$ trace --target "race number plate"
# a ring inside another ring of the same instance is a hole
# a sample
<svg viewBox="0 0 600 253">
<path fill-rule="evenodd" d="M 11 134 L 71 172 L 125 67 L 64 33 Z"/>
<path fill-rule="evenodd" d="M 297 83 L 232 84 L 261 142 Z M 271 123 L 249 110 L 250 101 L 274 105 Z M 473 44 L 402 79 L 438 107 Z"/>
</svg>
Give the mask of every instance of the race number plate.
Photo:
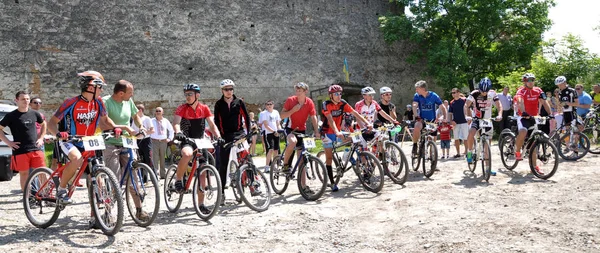
<svg viewBox="0 0 600 253">
<path fill-rule="evenodd" d="M 486 119 L 480 119 L 481 128 L 482 127 L 492 127 L 493 125 L 491 121 L 492 120 Z"/>
<path fill-rule="evenodd" d="M 194 139 L 196 145 L 198 149 L 213 149 L 214 147 L 209 139 L 205 138 L 201 138 L 203 139 Z"/>
<path fill-rule="evenodd" d="M 544 117 L 537 117 L 535 118 L 536 124 L 541 125 L 545 125 L 546 123 L 546 118 Z"/>
<path fill-rule="evenodd" d="M 303 143 L 305 148 L 309 149 L 317 147 L 316 146 L 315 139 L 313 138 L 303 138 Z"/>
<path fill-rule="evenodd" d="M 426 124 L 426 125 L 425 129 L 429 131 L 433 131 L 435 130 L 435 126 L 432 124 Z"/>
<path fill-rule="evenodd" d="M 121 139 L 122 139 L 123 147 L 126 148 L 134 149 L 138 149 L 137 143 L 137 139 L 134 137 L 128 137 L 122 136 Z"/>
<path fill-rule="evenodd" d="M 86 136 L 82 138 L 82 143 L 83 141 L 84 148 L 86 151 L 103 150 L 105 149 L 105 145 L 103 137 L 99 135 L 97 136 Z"/>
<path fill-rule="evenodd" d="M 360 143 L 362 142 L 361 133 L 362 132 L 354 132 L 350 134 L 350 135 L 352 139 L 353 143 Z"/>
</svg>

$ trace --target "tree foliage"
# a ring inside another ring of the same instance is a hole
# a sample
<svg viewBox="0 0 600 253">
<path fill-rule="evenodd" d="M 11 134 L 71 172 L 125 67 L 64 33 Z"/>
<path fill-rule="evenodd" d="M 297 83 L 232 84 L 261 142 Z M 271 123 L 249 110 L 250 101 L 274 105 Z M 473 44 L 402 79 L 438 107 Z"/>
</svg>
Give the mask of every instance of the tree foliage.
<svg viewBox="0 0 600 253">
<path fill-rule="evenodd" d="M 418 56 L 426 57 L 429 74 L 435 78 L 438 85 L 447 88 L 469 84 L 473 88 L 473 80 L 488 76 L 501 76 L 529 64 L 532 56 L 539 47 L 543 32 L 550 28 L 551 22 L 548 18 L 548 9 L 555 4 L 552 0 L 390 0 L 398 4 L 407 6 L 412 14 L 388 15 L 379 18 L 380 28 L 386 41 L 390 43 L 399 40 L 411 40 L 422 47 L 414 53 Z"/>
<path fill-rule="evenodd" d="M 542 43 L 542 47 L 533 55 L 530 66 L 532 68 L 524 69 L 520 69 L 503 76 L 498 77 L 498 81 L 501 85 L 511 87 L 511 91 L 515 91 L 517 87 L 521 86 L 521 77 L 525 72 L 530 72 L 536 75 L 537 85 L 546 91 L 555 89 L 554 79 L 560 75 L 567 77 L 568 83 L 573 86 L 578 83 L 582 83 L 585 87 L 589 88 L 592 84 L 597 83 L 600 76 L 600 59 L 596 54 L 590 53 L 588 49 L 583 46 L 582 38 L 569 34 L 558 41 L 553 39 Z"/>
</svg>

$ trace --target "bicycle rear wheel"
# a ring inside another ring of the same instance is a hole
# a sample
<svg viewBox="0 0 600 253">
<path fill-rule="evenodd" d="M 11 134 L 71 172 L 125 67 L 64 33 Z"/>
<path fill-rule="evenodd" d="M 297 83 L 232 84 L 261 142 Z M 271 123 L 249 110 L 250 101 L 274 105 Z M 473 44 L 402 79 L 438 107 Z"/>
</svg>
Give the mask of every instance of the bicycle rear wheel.
<svg viewBox="0 0 600 253">
<path fill-rule="evenodd" d="M 125 197 L 129 213 L 135 223 L 142 227 L 146 227 L 153 223 L 158 214 L 160 205 L 160 192 L 158 180 L 150 167 L 143 163 L 136 163 L 132 169 L 131 178 L 129 172 L 125 181 L 126 182 Z M 147 212 L 148 218 L 144 218 L 138 217 L 135 204 L 136 201 L 140 201 L 142 212 Z M 147 178 L 146 183 L 143 182 L 143 177 L 145 174 Z"/>
<path fill-rule="evenodd" d="M 515 156 L 516 142 L 516 138 L 514 133 L 507 133 L 500 136 L 500 140 L 499 143 L 503 143 L 499 147 L 501 159 L 504 167 L 509 170 L 513 170 L 517 166 L 518 162 Z"/>
<path fill-rule="evenodd" d="M 384 145 L 385 147 L 385 161 L 382 161 L 385 169 L 386 173 L 394 183 L 403 185 L 406 181 L 408 176 L 408 172 L 407 159 L 405 155 L 401 149 L 399 145 L 393 142 L 386 141 Z"/>
<path fill-rule="evenodd" d="M 177 165 L 173 164 L 168 167 L 164 180 L 163 191 L 164 198 L 166 206 L 169 212 L 173 213 L 179 210 L 183 200 L 183 193 L 177 192 L 175 187 L 176 177 Z"/>
<path fill-rule="evenodd" d="M 25 213 L 27 218 L 35 227 L 42 228 L 46 228 L 52 225 L 57 219 L 61 211 L 56 198 L 57 186 L 51 177 L 52 171 L 47 168 L 37 168 L 32 171 L 26 181 L 22 200 Z"/>
<path fill-rule="evenodd" d="M 303 198 L 310 201 L 314 201 L 320 198 L 324 193 L 327 186 L 327 182 L 328 180 L 326 167 L 324 163 L 318 158 L 313 156 L 308 156 L 308 162 L 303 164 L 298 171 L 298 175 L 297 182 L 299 191 Z M 301 182 L 304 181 L 304 184 Z"/>
<path fill-rule="evenodd" d="M 223 191 L 220 177 L 218 172 L 214 166 L 207 164 L 203 164 L 197 169 L 193 187 L 193 192 L 192 190 L 194 208 L 197 214 L 202 220 L 207 221 L 211 219 L 218 211 L 223 198 Z"/>
<path fill-rule="evenodd" d="M 583 133 L 587 136 L 590 142 L 589 153 L 596 154 L 600 154 L 600 130 L 597 126 L 593 126 L 593 127 L 586 128 Z"/>
<path fill-rule="evenodd" d="M 560 157 L 566 160 L 571 160 L 569 161 L 577 160 L 585 156 L 590 148 L 590 141 L 586 135 L 578 133 L 573 133 L 572 135 L 575 140 L 571 140 L 571 135 L 568 131 L 565 135 L 561 136 L 560 141 L 556 145 L 558 149 L 558 153 Z"/>
<path fill-rule="evenodd" d="M 92 176 L 92 187 L 89 189 L 91 198 L 90 203 L 91 204 L 96 225 L 98 225 L 105 235 L 112 236 L 119 232 L 120 228 L 122 227 L 124 215 L 124 204 L 119 185 L 115 175 L 108 169 L 104 167 L 97 167 Z M 95 177 L 95 185 L 93 180 Z"/>
<path fill-rule="evenodd" d="M 491 151 L 489 141 L 485 138 L 483 138 L 482 149 L 483 149 L 480 155 L 482 156 L 481 163 L 482 161 L 482 173 L 483 177 L 486 182 L 490 182 L 489 181 L 491 174 L 492 162 L 491 155 Z"/>
<path fill-rule="evenodd" d="M 374 154 L 368 151 L 364 151 L 359 154 L 358 159 L 356 164 L 357 168 L 356 168 L 359 173 L 358 177 L 361 183 L 365 189 L 372 192 L 377 193 L 383 188 L 384 180 L 384 173 L 383 168 L 381 164 Z"/>
<path fill-rule="evenodd" d="M 245 164 L 239 168 L 239 176 L 236 184 L 238 192 L 242 201 L 251 209 L 258 212 L 262 212 L 268 209 L 271 199 L 271 191 L 266 178 L 263 173 L 253 165 Z"/>
<path fill-rule="evenodd" d="M 423 172 L 425 176 L 425 177 L 429 178 L 434 174 L 435 170 L 437 167 L 437 163 L 438 155 L 437 148 L 434 142 L 430 141 L 427 141 L 425 145 L 424 155 L 422 160 L 423 166 Z M 426 164 L 426 160 L 427 161 L 431 162 L 430 163 L 429 169 Z"/>
<path fill-rule="evenodd" d="M 279 195 L 282 195 L 286 190 L 288 186 L 289 182 L 289 178 L 286 174 L 281 172 L 283 165 L 283 156 L 278 154 L 273 160 L 271 164 L 270 173 L 270 181 L 273 191 Z"/>
<path fill-rule="evenodd" d="M 337 185 L 341 179 L 343 173 L 340 167 L 341 167 L 341 162 L 336 159 L 336 155 L 334 154 L 332 158 L 332 171 L 334 184 Z M 321 151 L 317 153 L 316 157 L 320 160 L 325 164 L 326 159 L 325 158 L 325 151 Z M 327 180 L 328 180 L 328 177 L 326 173 Z"/>
<path fill-rule="evenodd" d="M 540 139 L 533 145 L 529 153 L 529 163 L 531 171 L 534 175 L 539 178 L 544 180 L 548 179 L 554 175 L 558 167 L 559 162 L 558 157 L 558 152 L 556 146 L 551 142 L 547 140 Z"/>
</svg>

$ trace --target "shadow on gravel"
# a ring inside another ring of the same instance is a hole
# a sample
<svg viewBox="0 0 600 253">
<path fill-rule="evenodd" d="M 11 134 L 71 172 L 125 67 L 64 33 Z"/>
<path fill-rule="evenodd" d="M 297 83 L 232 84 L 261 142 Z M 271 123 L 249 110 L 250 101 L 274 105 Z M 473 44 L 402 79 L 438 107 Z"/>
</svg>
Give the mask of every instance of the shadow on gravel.
<svg viewBox="0 0 600 253">
<path fill-rule="evenodd" d="M 428 181 L 432 181 L 435 179 L 425 177 L 425 176 L 422 172 L 422 170 L 416 171 L 416 172 L 411 169 L 411 173 L 410 171 L 409 174 L 407 181 L 413 182 Z M 435 176 L 435 172 L 432 176 L 433 177 Z"/>
<path fill-rule="evenodd" d="M 339 192 L 331 192 L 330 187 L 325 193 L 329 192 L 329 196 L 335 198 L 344 198 L 348 197 L 358 199 L 373 199 L 381 195 L 381 191 L 378 193 L 374 193 L 366 190 L 358 180 L 358 179 L 353 180 L 351 185 L 347 184 L 338 184 L 339 188 Z M 389 182 L 384 179 L 384 186 Z M 348 183 L 348 180 L 343 181 Z"/>
<path fill-rule="evenodd" d="M 550 180 L 546 180 L 540 179 L 534 176 L 533 174 L 529 173 L 524 176 L 519 173 L 515 171 L 505 170 L 499 170 L 498 172 L 502 173 L 510 177 L 512 179 L 507 182 L 507 183 L 511 184 L 515 184 L 536 183 L 556 183 L 556 181 Z"/>
<path fill-rule="evenodd" d="M 485 181 L 481 176 L 468 170 L 464 170 L 463 173 L 464 177 L 458 182 L 454 182 L 451 184 L 462 186 L 466 188 L 487 187 L 491 184 L 490 183 Z M 490 180 L 493 178 L 491 176 Z"/>
<path fill-rule="evenodd" d="M 102 234 L 101 230 L 88 230 L 87 225 L 82 221 L 76 221 L 69 217 L 63 217 L 65 218 L 60 218 L 50 227 L 46 229 L 42 229 L 36 228 L 29 224 L 30 225 L 24 227 L 20 226 L 0 226 L 0 230 L 5 231 L 10 231 L 9 235 L 4 236 L 0 236 L 0 241 L 5 242 L 11 242 L 17 244 L 23 241 L 39 242 L 55 240 L 60 240 L 71 247 L 83 249 L 100 249 L 110 247 L 115 241 L 114 236 L 106 236 Z M 99 243 L 90 244 L 90 242 L 99 241 L 97 240 L 103 237 L 107 238 Z"/>
<path fill-rule="evenodd" d="M 212 225 L 209 219 L 208 222 L 201 219 L 196 213 L 193 207 L 187 207 L 185 208 L 180 208 L 177 212 L 173 213 L 166 211 L 161 210 L 156 219 L 150 227 L 157 225 L 180 224 L 192 225 L 201 227 L 206 226 Z M 133 226 L 138 226 L 134 223 L 132 223 Z"/>
</svg>

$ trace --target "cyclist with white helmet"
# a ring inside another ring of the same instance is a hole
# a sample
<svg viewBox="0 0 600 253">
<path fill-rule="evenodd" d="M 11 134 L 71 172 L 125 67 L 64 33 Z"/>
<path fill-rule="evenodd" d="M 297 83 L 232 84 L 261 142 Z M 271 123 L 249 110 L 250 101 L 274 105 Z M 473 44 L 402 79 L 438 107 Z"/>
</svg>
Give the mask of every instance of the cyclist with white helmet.
<svg viewBox="0 0 600 253">
<path fill-rule="evenodd" d="M 555 85 L 559 88 L 559 93 L 558 98 L 560 103 L 563 107 L 563 122 L 558 122 L 557 128 L 561 127 L 563 123 L 568 127 L 575 124 L 582 125 L 577 118 L 577 115 L 575 111 L 575 107 L 579 106 L 578 95 L 575 89 L 568 87 L 567 81 L 566 77 L 562 76 L 558 76 L 555 80 Z"/>
<path fill-rule="evenodd" d="M 416 120 L 413 131 L 412 140 L 413 144 L 412 151 L 413 158 L 417 155 L 417 143 L 421 136 L 421 130 L 423 126 L 421 120 L 432 121 L 436 121 L 436 105 L 439 106 L 443 103 L 439 96 L 433 91 L 428 91 L 426 81 L 421 80 L 415 83 L 415 88 L 416 92 L 413 98 L 413 103 L 412 107 L 414 118 L 412 119 Z M 447 111 L 445 107 L 441 107 L 444 119 L 448 119 L 447 115 Z M 417 108 L 419 111 L 417 114 Z"/>
<path fill-rule="evenodd" d="M 384 111 L 389 115 L 395 120 L 397 120 L 396 107 L 392 102 L 391 104 L 392 93 L 392 89 L 388 87 L 385 86 L 380 88 L 380 95 L 381 99 L 379 104 L 383 111 Z M 382 115 L 378 114 L 376 119 L 380 122 L 385 123 L 392 123 L 392 122 L 384 118 Z"/>
<path fill-rule="evenodd" d="M 411 104 L 407 104 L 406 106 L 406 110 L 403 115 L 403 120 L 411 120 L 411 122 L 414 118 L 413 115 L 414 115 Z"/>
<path fill-rule="evenodd" d="M 246 126 L 246 132 L 250 133 L 251 129 L 250 118 L 246 107 L 244 101 L 234 95 L 235 84 L 231 79 L 226 79 L 220 82 L 220 85 L 222 96 L 215 104 L 214 110 L 215 122 L 225 143 L 231 142 L 245 135 L 244 126 Z M 217 162 L 217 166 L 221 179 L 223 194 L 226 187 L 228 175 L 227 174 L 227 170 L 231 147 L 225 148 L 221 147 L 218 149 Z M 251 196 L 254 196 L 261 193 L 258 191 L 253 191 Z M 248 124 L 244 124 L 243 122 L 248 122 Z M 224 204 L 224 197 L 222 204 Z"/>
<path fill-rule="evenodd" d="M 208 122 L 210 131 L 216 138 L 220 138 L 213 116 L 208 106 L 202 103 L 198 100 L 200 96 L 200 87 L 196 84 L 191 83 L 185 85 L 183 90 L 186 102 L 183 104 L 177 107 L 173 121 L 175 135 L 175 139 L 181 141 L 186 139 L 186 137 L 193 138 L 204 138 L 205 128 L 205 122 Z M 181 158 L 178 163 L 177 167 L 175 187 L 177 191 L 183 191 L 184 189 L 183 178 L 194 151 L 192 145 L 184 144 L 181 149 Z M 204 194 L 200 191 L 198 195 L 201 213 L 211 213 L 204 205 Z M 182 119 L 185 119 L 189 122 L 190 126 L 187 132 L 187 137 L 181 130 L 181 123 Z"/>
<path fill-rule="evenodd" d="M 478 89 L 473 90 L 467 98 L 464 108 L 466 115 L 473 115 L 471 111 L 471 106 L 473 103 L 474 114 L 478 119 L 472 120 L 466 144 L 467 150 L 466 158 L 468 163 L 473 163 L 473 159 L 472 159 L 475 134 L 480 128 L 480 123 L 479 119 L 491 119 L 492 117 L 492 107 L 494 104 L 498 112 L 495 121 L 502 121 L 502 106 L 496 92 L 492 89 L 492 81 L 486 77 L 479 81 Z M 492 127 L 490 127 L 485 129 L 486 133 L 492 131 Z M 471 121 L 471 117 L 466 117 L 467 121 Z"/>
<path fill-rule="evenodd" d="M 367 124 L 366 120 L 357 112 L 344 100 L 342 98 L 342 93 L 343 89 L 338 83 L 330 86 L 328 90 L 329 96 L 329 100 L 324 101 L 322 105 L 322 113 L 324 118 L 321 130 L 323 134 L 321 134 L 323 146 L 325 153 L 325 162 L 329 179 L 331 184 L 332 191 L 335 192 L 339 190 L 337 185 L 334 182 L 332 166 L 333 150 L 333 142 L 338 141 L 342 141 L 343 137 L 342 132 L 342 121 L 344 120 L 345 114 L 351 114 L 358 120 L 365 124 Z"/>
<path fill-rule="evenodd" d="M 367 120 L 370 125 L 374 124 L 377 116 L 382 116 L 384 120 L 391 122 L 396 122 L 394 118 L 392 118 L 389 114 L 382 110 L 381 106 L 373 99 L 375 94 L 376 94 L 375 90 L 371 87 L 366 87 L 361 90 L 362 97 L 363 95 L 363 100 L 358 101 L 355 105 L 355 110 L 360 114 Z"/>
</svg>

